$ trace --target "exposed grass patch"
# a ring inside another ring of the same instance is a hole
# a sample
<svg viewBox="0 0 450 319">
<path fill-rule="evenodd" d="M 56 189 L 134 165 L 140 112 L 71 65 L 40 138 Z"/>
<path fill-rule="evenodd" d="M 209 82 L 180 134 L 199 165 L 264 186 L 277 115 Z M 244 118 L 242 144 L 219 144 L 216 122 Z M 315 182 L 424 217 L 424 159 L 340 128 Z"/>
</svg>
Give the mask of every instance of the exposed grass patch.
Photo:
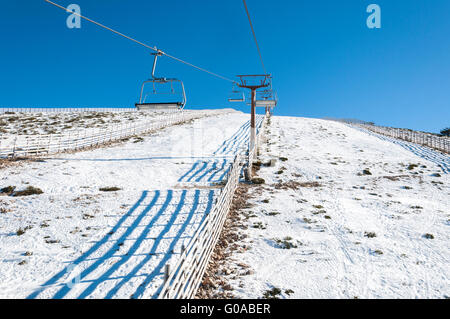
<svg viewBox="0 0 450 319">
<path fill-rule="evenodd" d="M 253 162 L 253 166 L 257 167 L 261 167 L 263 165 L 261 161 L 255 161 L 257 162 Z"/>
<path fill-rule="evenodd" d="M 16 191 L 12 193 L 12 196 L 15 197 L 30 196 L 34 195 L 38 195 L 43 194 L 43 191 L 37 187 L 29 186 L 24 190 L 20 191 Z"/>
<path fill-rule="evenodd" d="M 323 186 L 319 183 L 317 182 L 303 182 L 289 181 L 287 182 L 281 182 L 274 185 L 274 188 L 280 190 L 285 190 L 289 189 L 296 190 L 300 188 L 300 187 L 307 188 L 312 188 L 319 187 Z"/>
<path fill-rule="evenodd" d="M 60 240 L 48 239 L 47 240 L 46 238 L 45 243 L 49 244 L 53 244 L 60 243 Z"/>
<path fill-rule="evenodd" d="M 262 222 L 257 222 L 253 224 L 252 228 L 259 229 L 263 230 L 267 228 L 266 227 Z"/>
<path fill-rule="evenodd" d="M 304 222 L 308 224 L 316 223 L 316 221 L 314 221 L 311 219 L 305 217 L 303 218 L 303 222 Z"/>
<path fill-rule="evenodd" d="M 263 298 L 266 299 L 279 299 L 279 297 L 281 294 L 281 289 L 275 287 L 270 290 L 265 291 L 263 294 Z"/>
<path fill-rule="evenodd" d="M 20 119 L 18 118 L 20 117 L 14 116 L 10 117 L 6 120 L 11 123 L 14 122 L 15 122 Z"/>
<path fill-rule="evenodd" d="M 426 239 L 434 239 L 435 238 L 434 235 L 427 233 L 422 236 Z"/>
<path fill-rule="evenodd" d="M 285 289 L 285 294 L 289 296 L 295 292 L 291 289 L 287 289 L 286 291 Z"/>
<path fill-rule="evenodd" d="M 384 176 L 381 178 L 389 179 L 387 180 L 394 181 L 399 181 L 401 177 L 402 178 L 406 178 L 410 176 L 404 175 L 399 175 L 397 176 Z"/>
<path fill-rule="evenodd" d="M 280 214 L 279 212 L 270 212 L 265 215 L 269 216 L 276 216 Z"/>
<path fill-rule="evenodd" d="M 8 186 L 6 187 L 5 187 L 1 189 L 0 188 L 0 193 L 7 194 L 7 195 L 11 195 L 14 191 L 17 188 L 14 186 Z"/>
<path fill-rule="evenodd" d="M 299 183 L 299 186 L 305 188 L 312 188 L 321 187 L 322 185 L 321 183 L 315 182 L 302 182 L 304 183 Z"/>
<path fill-rule="evenodd" d="M 265 184 L 265 180 L 262 178 L 256 177 L 252 179 L 252 183 L 258 185 Z"/>
<path fill-rule="evenodd" d="M 276 244 L 277 248 L 284 249 L 293 249 L 298 248 L 298 245 L 296 243 L 292 242 L 294 238 L 290 237 L 286 237 L 283 239 L 274 239 L 274 240 Z"/>
<path fill-rule="evenodd" d="M 99 190 L 103 192 L 114 192 L 119 191 L 122 189 L 118 187 L 104 187 L 99 189 Z"/>
<path fill-rule="evenodd" d="M 21 236 L 21 235 L 25 234 L 26 231 L 31 229 L 34 227 L 30 226 L 26 226 L 26 227 L 22 229 L 23 228 L 19 228 L 19 229 L 16 233 L 17 236 Z"/>
<path fill-rule="evenodd" d="M 373 238 L 377 237 L 376 233 L 372 232 L 366 232 L 365 231 L 364 236 L 368 238 Z"/>
<path fill-rule="evenodd" d="M 134 136 L 136 137 L 132 137 L 134 138 L 133 143 L 139 143 L 144 141 L 144 138 L 143 138 L 139 136 Z"/>
</svg>

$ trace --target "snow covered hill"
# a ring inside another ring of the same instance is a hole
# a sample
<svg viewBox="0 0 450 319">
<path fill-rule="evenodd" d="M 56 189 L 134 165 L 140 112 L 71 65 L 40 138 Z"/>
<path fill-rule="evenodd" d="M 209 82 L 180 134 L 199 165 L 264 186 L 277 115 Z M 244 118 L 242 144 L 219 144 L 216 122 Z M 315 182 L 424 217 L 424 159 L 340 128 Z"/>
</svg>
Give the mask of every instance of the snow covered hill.
<svg viewBox="0 0 450 319">
<path fill-rule="evenodd" d="M 237 212 L 241 219 L 232 224 L 224 240 L 230 257 L 220 261 L 206 283 L 215 288 L 212 295 L 232 295 L 243 298 L 448 298 L 450 294 L 449 272 L 450 244 L 450 193 L 448 169 L 449 157 L 421 147 L 377 137 L 336 122 L 313 119 L 274 117 L 267 130 L 268 146 L 261 149 L 261 168 L 257 175 L 265 179 L 266 185 L 249 187 L 250 200 Z M 278 164 L 274 168 L 264 165 L 270 158 L 279 158 Z"/>
<path fill-rule="evenodd" d="M 0 113 L 0 134 L 22 135 L 56 134 L 65 132 L 71 130 L 89 129 L 100 128 L 104 128 L 155 118 L 165 112 L 139 112 L 131 109 L 127 112 L 102 112 L 98 111 L 80 112 L 52 112 L 34 113 L 16 112 Z"/>
<path fill-rule="evenodd" d="M 235 113 L 196 120 L 191 123 L 168 128 L 152 135 L 117 146 L 72 154 L 63 154 L 0 170 L 0 188 L 11 186 L 22 192 L 30 186 L 41 189 L 44 193 L 25 197 L 0 196 L 0 298 L 153 298 L 162 282 L 165 264 L 174 262 L 206 214 L 210 211 L 218 186 L 225 177 L 235 155 L 248 141 L 249 115 Z"/>
<path fill-rule="evenodd" d="M 400 143 L 396 144 L 336 122 L 299 118 L 273 117 L 265 132 L 267 143 L 261 146 L 261 167 L 257 174 L 267 182 L 263 185 L 242 185 L 249 188 L 251 199 L 239 212 L 241 219 L 233 229 L 239 236 L 214 276 L 226 283 L 236 297 L 329 298 L 449 297 L 449 236 L 450 216 L 448 156 L 418 148 L 412 151 Z M 247 146 L 250 115 L 238 112 L 197 120 L 107 148 L 41 158 L 0 170 L 0 188 L 17 187 L 0 195 L 0 298 L 154 298 L 163 280 L 164 265 L 175 263 L 183 245 L 187 245 L 196 228 L 210 210 L 235 155 Z M 43 193 L 29 196 L 9 196 L 32 187 L 41 189 Z M 274 158 L 279 159 L 275 167 L 264 165 Z M 225 285 L 219 285 L 215 292 L 223 291 Z"/>
</svg>

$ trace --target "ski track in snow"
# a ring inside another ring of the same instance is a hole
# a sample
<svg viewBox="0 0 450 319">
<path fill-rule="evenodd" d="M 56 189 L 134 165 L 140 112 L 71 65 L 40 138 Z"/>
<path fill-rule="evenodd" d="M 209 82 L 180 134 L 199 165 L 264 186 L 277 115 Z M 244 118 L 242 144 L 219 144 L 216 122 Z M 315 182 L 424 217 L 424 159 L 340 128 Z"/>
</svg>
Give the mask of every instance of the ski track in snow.
<svg viewBox="0 0 450 319">
<path fill-rule="evenodd" d="M 62 187 L 66 195 L 81 185 L 89 182 L 102 185 L 108 178 L 108 170 L 114 176 L 113 180 L 116 185 L 125 185 L 123 192 L 104 198 L 95 193 L 99 213 L 108 211 L 112 216 L 94 217 L 97 222 L 79 221 L 74 231 L 90 224 L 89 229 L 99 229 L 90 241 L 67 238 L 71 226 L 61 223 L 53 229 L 52 214 L 44 213 L 55 208 L 59 210 L 74 203 L 58 202 L 58 194 L 52 194 L 45 200 L 42 196 L 35 199 L 11 200 L 8 204 L 14 208 L 14 213 L 3 215 L 7 229 L 0 234 L 1 240 L 0 251 L 4 257 L 0 263 L 0 298 L 80 298 L 155 298 L 163 281 L 164 265 L 175 263 L 183 245 L 188 245 L 190 238 L 212 208 L 216 195 L 216 189 L 197 189 L 197 185 L 206 187 L 225 178 L 236 154 L 244 149 L 249 137 L 249 126 L 248 115 L 234 114 L 195 121 L 203 125 L 202 135 L 204 144 L 197 153 L 193 144 L 189 150 L 189 136 L 193 130 L 187 125 L 176 128 L 170 128 L 146 138 L 140 149 L 133 144 L 46 159 L 42 165 L 53 166 L 57 176 L 38 168 L 34 172 L 41 172 L 42 177 L 36 179 L 29 166 L 4 170 L 9 177 L 0 179 L 1 185 L 18 184 L 25 179 L 44 185 L 44 194 L 51 193 Z M 69 255 L 60 247 L 47 247 L 63 243 L 43 244 L 42 235 L 46 229 L 51 229 L 51 237 L 62 237 L 61 241 L 67 244 L 66 250 L 71 249 L 69 243 L 76 244 Z M 19 238 L 13 234 L 17 228 L 30 222 L 29 217 L 21 218 L 34 210 L 44 212 L 32 219 L 34 227 Z M 124 205 L 130 208 L 121 215 L 117 204 L 135 197 L 138 191 L 139 195 L 133 205 Z M 27 265 L 17 265 L 25 251 L 32 251 L 33 255 Z M 79 210 L 90 212 L 89 207 L 93 206 L 88 203 L 71 209 L 73 214 Z M 158 187 L 170 186 L 171 180 L 182 189 L 172 188 L 164 190 Z M 34 231 L 48 218 L 51 226 Z M 208 130 L 213 123 L 220 131 Z M 258 116 L 257 121 L 258 127 L 264 117 Z M 77 175 L 88 175 L 88 178 L 78 178 Z M 190 168 L 186 167 L 188 161 L 193 161 Z M 90 181 L 89 175 L 98 178 Z M 68 176 L 65 181 L 60 174 Z M 165 149 L 169 144 L 172 149 Z M 223 140 L 222 145 L 216 143 Z M 65 216 L 71 220 L 73 216 Z"/>
</svg>

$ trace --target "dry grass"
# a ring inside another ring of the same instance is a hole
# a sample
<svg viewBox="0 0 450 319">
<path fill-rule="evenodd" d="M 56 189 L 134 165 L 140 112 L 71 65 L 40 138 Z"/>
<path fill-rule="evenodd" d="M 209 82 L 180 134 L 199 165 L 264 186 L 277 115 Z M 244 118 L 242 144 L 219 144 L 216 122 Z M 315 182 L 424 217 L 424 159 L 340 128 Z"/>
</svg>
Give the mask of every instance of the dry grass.
<svg viewBox="0 0 450 319">
<path fill-rule="evenodd" d="M 274 185 L 274 188 L 278 190 L 287 190 L 289 189 L 296 190 L 300 188 L 313 188 L 320 187 L 323 185 L 317 182 L 301 182 L 293 181 L 289 181 L 287 182 L 281 182 Z"/>
<path fill-rule="evenodd" d="M 9 186 L 5 187 L 1 189 L 0 188 L 0 193 L 8 195 L 11 195 L 14 191 L 17 188 L 14 186 Z"/>
<path fill-rule="evenodd" d="M 241 211 L 248 206 L 247 202 L 251 197 L 248 191 L 253 186 L 247 185 L 240 185 L 235 193 L 228 217 L 223 227 L 220 237 L 211 257 L 208 267 L 204 274 L 202 282 L 197 292 L 196 299 L 230 299 L 235 297 L 230 291 L 228 285 L 221 275 L 221 268 L 226 265 L 226 259 L 231 255 L 231 251 L 246 249 L 245 247 L 239 247 L 237 242 L 244 239 L 245 235 L 240 235 L 239 230 L 243 228 Z M 218 292 L 219 287 L 223 288 Z"/>
<path fill-rule="evenodd" d="M 121 190 L 121 188 L 117 187 L 105 187 L 98 189 L 103 192 L 116 192 Z"/>
<path fill-rule="evenodd" d="M 15 197 L 30 196 L 34 195 L 38 195 L 43 194 L 43 191 L 40 189 L 32 186 L 28 186 L 25 190 L 20 191 L 16 191 L 12 193 L 12 196 Z"/>
</svg>

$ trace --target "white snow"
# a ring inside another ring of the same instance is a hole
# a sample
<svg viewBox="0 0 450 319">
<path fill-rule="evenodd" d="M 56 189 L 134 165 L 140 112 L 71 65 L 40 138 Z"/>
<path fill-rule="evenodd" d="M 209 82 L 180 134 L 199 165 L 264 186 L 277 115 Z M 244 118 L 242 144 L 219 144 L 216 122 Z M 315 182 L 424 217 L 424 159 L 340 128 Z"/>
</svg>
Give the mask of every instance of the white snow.
<svg viewBox="0 0 450 319">
<path fill-rule="evenodd" d="M 282 289 L 279 298 L 442 298 L 450 296 L 449 274 L 450 240 L 449 236 L 450 216 L 449 175 L 443 172 L 449 157 L 424 148 L 418 154 L 426 153 L 440 159 L 441 163 L 419 157 L 405 147 L 365 133 L 336 122 L 299 118 L 273 117 L 270 128 L 269 146 L 261 149 L 263 163 L 270 158 L 287 157 L 287 162 L 279 161 L 276 167 L 263 167 L 258 174 L 266 180 L 266 185 L 250 190 L 255 197 L 249 201 L 255 206 L 243 211 L 252 217 L 245 223 L 249 228 L 242 232 L 249 237 L 240 243 L 251 249 L 235 251 L 224 267 L 235 268 L 232 275 L 226 276 L 234 289 L 233 294 L 242 298 L 262 298 L 265 292 L 274 288 Z M 273 187 L 279 182 L 319 182 L 321 187 L 302 187 L 284 190 Z M 249 265 L 254 274 L 237 276 L 236 273 L 244 274 L 241 264 Z M 292 243 L 298 248 L 282 249 L 282 245 Z M 367 168 L 373 175 L 360 175 Z M 425 239 L 424 234 L 432 234 L 435 239 Z M 412 170 L 408 169 L 409 164 L 418 164 Z M 370 233 L 374 233 L 376 237 L 370 238 Z"/>
<path fill-rule="evenodd" d="M 117 126 L 123 124 L 133 123 L 138 121 L 147 120 L 155 117 L 165 112 L 140 112 L 130 109 L 130 112 L 101 112 L 97 111 L 75 112 L 63 112 L 59 113 L 55 112 L 29 113 L 22 112 L 0 113 L 0 134 L 21 135 L 56 134 L 71 130 L 78 132 L 79 129 L 92 128 L 105 128 Z"/>
<path fill-rule="evenodd" d="M 227 276 L 237 297 L 260 298 L 264 292 L 275 287 L 282 289 L 281 298 L 439 298 L 450 296 L 449 275 L 449 234 L 450 218 L 449 175 L 444 172 L 448 157 L 420 148 L 414 153 L 404 147 L 335 122 L 300 118 L 273 117 L 268 128 L 268 144 L 261 147 L 261 161 L 285 156 L 288 160 L 273 167 L 262 167 L 259 174 L 268 183 L 251 189 L 255 196 L 250 202 L 256 206 L 245 210 L 257 216 L 249 219 L 245 232 L 249 237 L 241 243 L 251 247 L 246 252 L 233 254 L 227 266 L 238 268 L 240 263 L 246 263 L 254 270 L 254 274 L 233 279 L 234 275 Z M 73 154 L 64 154 L 0 170 L 0 188 L 11 185 L 20 190 L 29 186 L 40 187 L 45 193 L 26 197 L 0 196 L 0 298 L 154 298 L 163 280 L 164 264 L 174 264 L 183 244 L 187 242 L 213 203 L 217 185 L 224 177 L 234 156 L 248 141 L 248 114 L 233 113 L 197 120 L 189 124 L 168 128 L 139 141 Z M 276 183 L 290 181 L 320 183 L 321 187 L 299 187 L 295 189 L 275 189 Z M 281 249 L 276 239 L 294 244 L 297 248 Z M 100 188 L 116 186 L 122 189 L 116 192 L 100 192 Z M 373 175 L 359 174 L 367 168 Z M 266 229 L 253 228 L 260 222 Z M 432 234 L 434 239 L 425 239 L 424 234 Z M 17 235 L 18 229 L 26 230 L 22 236 Z M 368 233 L 374 233 L 377 237 L 367 238 Z M 409 164 L 418 164 L 409 171 Z"/>
<path fill-rule="evenodd" d="M 29 186 L 40 187 L 45 193 L 26 197 L 0 196 L 0 205 L 8 212 L 0 214 L 0 298 L 146 298 L 154 296 L 161 284 L 165 264 L 175 262 L 183 243 L 187 245 L 188 240 L 212 205 L 217 188 L 215 184 L 223 179 L 237 151 L 246 143 L 249 115 L 237 113 L 201 119 L 189 124 L 172 127 L 146 137 L 144 141 L 72 154 L 63 154 L 16 167 L 0 170 L 0 188 L 11 185 L 20 190 Z M 121 187 L 119 192 L 100 192 L 101 187 Z M 20 237 L 16 233 L 20 229 L 26 230 Z M 27 251 L 33 254 L 26 256 Z"/>
</svg>

